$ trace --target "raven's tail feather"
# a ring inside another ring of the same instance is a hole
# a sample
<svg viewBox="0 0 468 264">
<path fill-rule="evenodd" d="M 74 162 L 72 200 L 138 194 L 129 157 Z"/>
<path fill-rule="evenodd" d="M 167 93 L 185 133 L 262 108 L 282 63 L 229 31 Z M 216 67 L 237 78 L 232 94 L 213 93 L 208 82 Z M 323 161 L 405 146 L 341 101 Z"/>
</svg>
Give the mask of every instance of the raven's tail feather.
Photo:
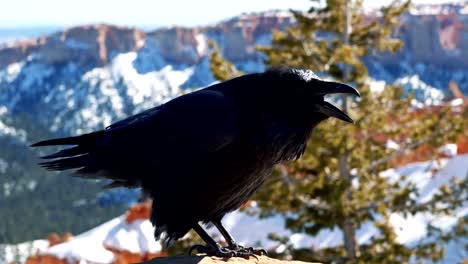
<svg viewBox="0 0 468 264">
<path fill-rule="evenodd" d="M 41 166 L 49 170 L 61 171 L 71 169 L 78 169 L 88 167 L 91 165 L 92 161 L 89 154 L 92 152 L 95 147 L 98 140 L 102 138 L 104 131 L 99 131 L 79 136 L 53 139 L 49 140 L 41 141 L 31 145 L 33 147 L 64 145 L 76 145 L 74 147 L 63 149 L 55 153 L 41 157 L 44 159 L 56 159 L 54 160 L 40 163 Z"/>
<path fill-rule="evenodd" d="M 56 145 L 77 145 L 79 140 L 77 139 L 80 137 L 67 137 L 65 138 L 61 138 L 46 140 L 34 143 L 35 144 L 29 145 L 32 147 L 49 146 Z"/>
<path fill-rule="evenodd" d="M 78 145 L 87 144 L 93 142 L 97 139 L 101 137 L 105 132 L 101 130 L 102 131 L 98 131 L 87 134 L 81 135 L 82 136 L 70 137 L 60 138 L 41 141 L 33 144 L 30 146 L 32 147 L 46 146 L 61 145 Z"/>
<path fill-rule="evenodd" d="M 88 155 L 84 155 L 80 156 L 72 157 L 58 159 L 56 160 L 45 162 L 40 163 L 41 166 L 49 170 L 53 170 L 60 171 L 71 169 L 81 168 L 86 166 L 88 158 L 89 158 Z"/>
<path fill-rule="evenodd" d="M 50 160 L 38 164 L 48 170 L 57 171 L 76 169 L 71 175 L 79 177 L 91 179 L 100 179 L 104 178 L 114 180 L 104 187 L 106 188 L 124 187 L 133 188 L 140 186 L 139 181 L 131 178 L 126 174 L 117 169 L 109 172 L 110 162 L 115 167 L 116 162 L 110 161 L 105 153 L 105 131 L 99 131 L 74 137 L 60 138 L 42 141 L 36 143 L 31 145 L 33 147 L 67 145 L 75 145 L 75 146 L 64 149 L 52 154 L 41 157 L 41 158 Z"/>
<path fill-rule="evenodd" d="M 40 157 L 43 159 L 52 159 L 66 157 L 76 156 L 84 154 L 88 153 L 87 152 L 87 150 L 81 146 L 78 146 L 74 147 L 61 150 L 53 154 Z"/>
</svg>

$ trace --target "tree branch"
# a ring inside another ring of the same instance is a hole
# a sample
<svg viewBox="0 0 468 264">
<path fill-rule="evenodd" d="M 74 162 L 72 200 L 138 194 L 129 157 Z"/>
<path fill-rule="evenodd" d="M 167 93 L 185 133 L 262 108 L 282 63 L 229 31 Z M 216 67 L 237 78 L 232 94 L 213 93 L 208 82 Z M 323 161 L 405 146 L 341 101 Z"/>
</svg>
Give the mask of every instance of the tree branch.
<svg viewBox="0 0 468 264">
<path fill-rule="evenodd" d="M 389 155 L 375 161 L 371 163 L 371 165 L 365 170 L 368 172 L 372 172 L 379 166 L 413 149 L 423 144 L 448 131 L 449 131 L 450 128 L 444 128 L 446 129 L 439 130 L 435 132 L 427 137 L 415 142 L 406 145 L 395 151 Z"/>
</svg>

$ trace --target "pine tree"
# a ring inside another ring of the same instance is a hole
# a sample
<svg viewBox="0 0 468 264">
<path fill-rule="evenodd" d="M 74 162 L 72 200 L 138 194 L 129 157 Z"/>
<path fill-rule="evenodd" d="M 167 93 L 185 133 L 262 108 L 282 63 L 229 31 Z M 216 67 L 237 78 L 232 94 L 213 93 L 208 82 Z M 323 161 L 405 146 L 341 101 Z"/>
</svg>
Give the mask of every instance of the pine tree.
<svg viewBox="0 0 468 264">
<path fill-rule="evenodd" d="M 409 2 L 402 3 L 397 1 L 382 9 L 382 17 L 373 19 L 362 15 L 362 1 L 328 0 L 323 8 L 311 8 L 306 14 L 294 12 L 298 24 L 283 32 L 273 31 L 273 46 L 259 48 L 268 56 L 267 65 L 285 65 L 308 68 L 337 80 L 355 85 L 360 90 L 362 98 L 347 102 L 343 97 L 339 102 L 356 121 L 356 125 L 347 125 L 336 119 L 331 119 L 318 126 L 313 133 L 304 156 L 297 162 L 280 167 L 256 196 L 262 215 L 281 214 L 285 215 L 287 228 L 294 232 L 300 232 L 315 235 L 322 230 L 338 228 L 343 234 L 343 246 L 312 252 L 308 249 L 296 250 L 289 247 L 289 252 L 295 259 L 314 260 L 339 263 L 349 261 L 353 263 L 407 263 L 410 258 L 439 260 L 443 255 L 443 246 L 435 240 L 425 241 L 411 248 L 398 242 L 390 222 L 390 213 L 413 214 L 424 212 L 450 214 L 466 199 L 467 181 L 454 181 L 449 185 L 443 186 L 431 200 L 422 204 L 417 202 L 418 196 L 416 187 L 402 179 L 395 181 L 381 176 L 380 172 L 394 166 L 394 159 L 422 147 L 428 148 L 436 158 L 440 145 L 456 141 L 458 135 L 466 130 L 466 113 L 456 115 L 450 107 L 438 108 L 433 111 L 416 111 L 411 107 L 412 95 L 405 95 L 401 87 L 388 86 L 381 92 L 372 92 L 366 67 L 363 61 L 363 57 L 398 51 L 404 44 L 390 35 L 398 23 L 400 15 L 408 8 Z M 381 234 L 372 238 L 368 244 L 358 244 L 356 240 L 356 230 L 370 222 Z M 430 235 L 446 241 L 467 233 L 461 218 L 455 232 L 445 233 L 433 226 L 429 227 Z M 232 73 L 232 65 L 220 56 L 218 49 L 211 57 L 217 60 L 216 65 L 229 65 Z M 401 147 L 397 150 L 388 149 L 386 145 L 388 139 L 396 141 Z M 272 234 L 272 238 L 289 245 L 288 238 L 280 238 Z M 217 78 L 224 80 L 233 75 L 216 73 Z M 220 70 L 212 63 L 213 69 Z"/>
<path fill-rule="evenodd" d="M 224 58 L 221 54 L 219 46 L 214 41 L 210 41 L 209 46 L 213 51 L 210 54 L 210 69 L 215 79 L 222 81 L 228 80 L 243 74 L 241 71 L 237 70 L 234 64 Z"/>
</svg>

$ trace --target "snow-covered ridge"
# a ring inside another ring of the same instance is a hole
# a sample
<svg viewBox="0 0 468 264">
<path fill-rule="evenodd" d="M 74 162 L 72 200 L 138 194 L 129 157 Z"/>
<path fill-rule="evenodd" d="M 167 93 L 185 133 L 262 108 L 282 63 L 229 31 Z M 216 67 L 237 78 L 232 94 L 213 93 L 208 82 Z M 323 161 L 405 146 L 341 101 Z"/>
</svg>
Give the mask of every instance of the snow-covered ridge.
<svg viewBox="0 0 468 264">
<path fill-rule="evenodd" d="M 7 119 L 8 112 L 7 107 L 0 105 L 0 137 L 6 136 L 14 138 L 24 143 L 25 141 L 26 143 L 27 135 L 26 131 L 22 130 L 23 129 L 18 129 L 12 126 L 5 123 L 5 121 L 1 121 Z M 1 163 L 2 159 L 0 159 L 0 173 L 2 170 L 2 165 L 1 167 L 2 161 Z"/>
<path fill-rule="evenodd" d="M 154 240 L 153 236 L 154 230 L 151 224 L 148 220 L 138 220 L 128 223 L 125 220 L 125 216 L 121 216 L 100 225 L 95 228 L 88 231 L 75 237 L 69 242 L 64 243 L 42 250 L 39 254 L 44 254 L 52 255 L 60 259 L 65 259 L 70 263 L 75 263 L 75 261 L 83 261 L 86 263 L 111 263 L 115 260 L 114 255 L 108 248 L 127 251 L 133 253 L 155 253 L 161 251 L 161 247 L 159 243 Z"/>
<path fill-rule="evenodd" d="M 101 129 L 113 122 L 157 105 L 177 96 L 184 89 L 202 87 L 213 83 L 214 79 L 210 71 L 208 57 L 193 65 L 179 65 L 168 62 L 161 53 L 159 45 L 147 42 L 142 50 L 116 54 L 107 64 L 87 69 L 80 68 L 74 60 L 59 66 L 40 63 L 33 58 L 12 64 L 0 71 L 0 105 L 13 116 L 19 112 L 29 113 L 53 131 L 68 134 L 78 134 L 90 131 L 94 129 Z M 420 104 L 439 104 L 444 97 L 444 92 L 425 83 L 419 75 L 410 76 L 406 75 L 393 81 L 372 81 L 371 86 L 378 90 L 386 83 L 402 84 L 407 92 L 414 92 L 416 97 Z M 238 67 L 248 72 L 262 71 L 264 66 L 260 61 L 244 61 L 236 63 Z M 5 124 L 1 123 L 4 133 L 11 134 L 16 133 Z"/>
<path fill-rule="evenodd" d="M 440 15 L 457 14 L 464 15 L 468 14 L 468 4 L 464 1 L 456 1 L 449 3 L 441 5 L 442 4 L 422 4 L 414 5 L 414 4 L 410 7 L 409 12 L 412 15 L 424 16 L 433 15 Z"/>
</svg>

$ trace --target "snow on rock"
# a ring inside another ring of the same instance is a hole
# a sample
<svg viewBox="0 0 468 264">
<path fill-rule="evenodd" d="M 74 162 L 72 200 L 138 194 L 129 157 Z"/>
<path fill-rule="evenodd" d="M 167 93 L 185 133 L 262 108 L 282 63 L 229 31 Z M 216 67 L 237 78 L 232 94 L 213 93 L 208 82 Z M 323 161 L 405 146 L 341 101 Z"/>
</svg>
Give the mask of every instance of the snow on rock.
<svg viewBox="0 0 468 264">
<path fill-rule="evenodd" d="M 382 93 L 387 85 L 401 85 L 406 95 L 413 93 L 415 97 L 412 102 L 412 105 L 417 108 L 421 108 L 425 107 L 429 105 L 440 105 L 444 99 L 445 96 L 441 89 L 438 89 L 427 84 L 421 80 L 419 75 L 408 75 L 389 82 L 388 80 L 375 79 L 371 77 L 366 82 L 370 87 L 371 91 L 375 93 Z M 460 104 L 459 100 L 451 104 L 455 106 L 454 104 Z M 384 76 L 378 76 L 382 78 Z M 388 77 L 385 79 L 389 79 Z"/>
<path fill-rule="evenodd" d="M 24 62 L 16 62 L 18 63 L 13 63 L 8 66 L 5 70 L 1 71 L 0 72 L 0 82 L 4 81 L 7 82 L 13 82 L 17 77 L 20 73 L 24 64 Z"/>
<path fill-rule="evenodd" d="M 120 216 L 75 237 L 68 242 L 62 243 L 46 249 L 41 250 L 40 254 L 45 255 L 51 255 L 60 259 L 64 259 L 71 263 L 78 261 L 81 263 L 111 263 L 115 260 L 115 256 L 108 248 L 143 254 L 148 253 L 154 253 L 162 251 L 159 243 L 155 241 L 153 236 L 154 230 L 151 224 L 148 220 L 136 220 L 131 223 L 127 223 L 125 216 Z"/>
<path fill-rule="evenodd" d="M 367 82 L 368 86 L 369 85 L 372 92 L 380 93 L 384 91 L 385 87 L 387 84 L 385 81 L 381 80 L 376 80 L 372 78 L 369 78 Z"/>
<path fill-rule="evenodd" d="M 160 243 L 155 241 L 153 236 L 154 232 L 154 228 L 151 223 L 147 220 L 138 219 L 130 223 L 125 222 L 124 226 L 120 226 L 110 231 L 110 232 L 104 241 L 104 246 L 123 251 L 127 251 L 133 253 L 157 253 L 161 251 L 161 247 Z"/>
<path fill-rule="evenodd" d="M 465 14 L 468 7 L 464 1 L 450 1 L 448 4 L 444 5 L 432 4 L 429 2 L 425 4 L 412 5 L 409 10 L 409 14 L 417 16 L 440 15 L 438 16 L 446 15 L 454 13 Z"/>
<path fill-rule="evenodd" d="M 419 75 L 410 75 L 412 76 L 407 76 L 397 79 L 395 82 L 396 85 L 402 85 L 406 93 L 410 93 L 410 92 L 414 93 L 416 100 L 424 105 L 439 105 L 444 98 L 444 94 L 441 90 L 428 85 L 420 79 Z"/>
<path fill-rule="evenodd" d="M 95 129 L 100 129 L 118 120 L 158 105 L 178 95 L 182 84 L 186 82 L 193 73 L 193 67 L 181 67 L 177 69 L 170 65 L 156 69 L 148 69 L 144 73 L 138 70 L 139 64 L 146 64 L 141 57 L 137 63 L 137 52 L 129 52 L 116 55 L 109 64 L 101 67 L 95 67 L 83 73 L 76 83 L 72 85 L 64 81 L 57 84 L 56 89 L 48 89 L 42 98 L 42 102 L 51 108 L 53 118 L 44 118 L 44 120 L 51 120 L 50 131 L 65 131 L 72 134 L 78 134 L 88 132 Z M 71 72 L 78 70 L 72 66 L 69 66 Z"/>
<path fill-rule="evenodd" d="M 453 107 L 462 106 L 464 104 L 464 100 L 462 98 L 458 98 L 450 101 L 450 105 Z"/>
<path fill-rule="evenodd" d="M 3 106 L 0 105 L 0 137 L 2 136 L 6 136 L 13 137 L 21 142 L 26 142 L 27 136 L 27 132 L 21 129 L 18 129 L 9 125 L 3 121 L 1 120 L 5 120 L 8 114 L 8 110 L 7 107 Z"/>
<path fill-rule="evenodd" d="M 446 144 L 438 149 L 438 152 L 446 156 L 451 157 L 457 155 L 457 151 L 458 147 L 457 144 Z"/>
<path fill-rule="evenodd" d="M 0 159 L 0 173 L 5 173 L 8 168 L 9 165 L 8 162 L 1 158 Z"/>
<path fill-rule="evenodd" d="M 105 248 L 102 243 L 112 229 L 118 226 L 123 221 L 122 217 L 114 219 L 73 238 L 71 241 L 53 246 L 41 252 L 42 255 L 51 255 L 61 259 L 65 259 L 69 263 L 74 263 L 78 261 L 86 263 L 90 262 L 99 263 L 111 263 L 114 259 L 114 254 Z"/>
<path fill-rule="evenodd" d="M 14 245 L 6 244 L 0 244 L 0 256 L 3 258 L 0 258 L 0 263 L 5 264 L 12 263 L 16 261 L 19 263 L 24 263 L 27 257 L 29 256 L 43 251 L 47 248 L 49 244 L 47 240 L 33 240 L 35 241 L 26 242 Z"/>
<path fill-rule="evenodd" d="M 25 131 L 23 130 L 19 130 L 13 127 L 9 126 L 1 121 L 0 122 L 0 136 L 9 136 L 14 137 L 22 142 L 26 142 L 26 137 L 27 135 Z"/>
<path fill-rule="evenodd" d="M 388 139 L 386 143 L 386 147 L 387 149 L 396 150 L 400 149 L 400 145 L 394 141 L 390 139 Z"/>
<path fill-rule="evenodd" d="M 209 48 L 208 42 L 209 42 L 208 38 L 203 34 L 197 34 L 195 37 L 197 45 L 196 46 L 196 50 L 198 54 L 208 54 Z"/>
</svg>

